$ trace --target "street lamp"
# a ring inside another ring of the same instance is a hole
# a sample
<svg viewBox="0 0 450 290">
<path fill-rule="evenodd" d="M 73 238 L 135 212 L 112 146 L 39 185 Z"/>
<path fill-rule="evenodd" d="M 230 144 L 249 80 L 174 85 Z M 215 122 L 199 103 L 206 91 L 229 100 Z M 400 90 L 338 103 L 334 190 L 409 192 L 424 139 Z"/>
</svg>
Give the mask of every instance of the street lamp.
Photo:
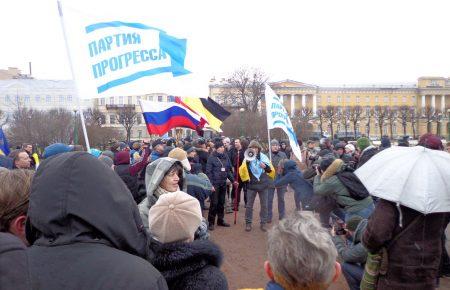
<svg viewBox="0 0 450 290">
<path fill-rule="evenodd" d="M 243 107 L 239 109 L 239 119 L 240 123 L 239 121 L 240 125 L 240 136 L 243 136 L 243 128 L 242 117 L 242 113 L 246 110 Z"/>
<path fill-rule="evenodd" d="M 77 109 L 72 110 L 74 111 L 74 129 L 73 136 L 74 134 L 73 141 L 74 145 L 77 145 L 78 143 L 78 130 L 77 113 Z"/>
</svg>

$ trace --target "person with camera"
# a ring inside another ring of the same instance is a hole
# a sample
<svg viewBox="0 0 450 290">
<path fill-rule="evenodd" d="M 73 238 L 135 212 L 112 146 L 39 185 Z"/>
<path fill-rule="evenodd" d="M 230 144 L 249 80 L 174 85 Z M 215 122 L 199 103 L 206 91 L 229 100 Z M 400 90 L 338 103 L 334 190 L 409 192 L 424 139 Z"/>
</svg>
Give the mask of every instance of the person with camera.
<svg viewBox="0 0 450 290">
<path fill-rule="evenodd" d="M 346 224 L 336 222 L 331 231 L 332 239 L 342 262 L 342 272 L 349 286 L 350 290 L 359 290 L 363 274 L 368 252 L 361 242 L 363 233 L 365 232 L 367 225 L 367 220 L 358 216 L 354 216 L 348 220 Z M 349 244 L 348 237 L 352 240 Z"/>
</svg>

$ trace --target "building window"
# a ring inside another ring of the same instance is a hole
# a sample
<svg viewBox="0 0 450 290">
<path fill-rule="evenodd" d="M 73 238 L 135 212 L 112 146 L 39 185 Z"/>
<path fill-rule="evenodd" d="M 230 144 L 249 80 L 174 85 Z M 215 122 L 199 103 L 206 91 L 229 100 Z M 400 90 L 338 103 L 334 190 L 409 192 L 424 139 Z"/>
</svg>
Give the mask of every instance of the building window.
<svg viewBox="0 0 450 290">
<path fill-rule="evenodd" d="M 100 122 L 102 125 L 106 123 L 106 116 L 102 114 L 100 117 Z"/>
<path fill-rule="evenodd" d="M 327 103 L 330 104 L 331 102 L 331 96 L 328 96 L 327 99 Z M 338 98 L 339 98 L 339 97 L 338 96 Z"/>
<path fill-rule="evenodd" d="M 337 99 L 337 103 L 341 103 L 342 100 L 340 95 L 339 97 L 338 95 Z"/>
<path fill-rule="evenodd" d="M 389 97 L 388 96 L 384 96 L 384 103 L 387 104 L 389 103 Z"/>
<path fill-rule="evenodd" d="M 321 96 L 317 96 L 317 104 L 320 104 L 321 102 Z"/>
<path fill-rule="evenodd" d="M 402 99 L 402 103 L 406 103 L 406 99 L 407 100 L 405 95 L 404 97 L 403 95 Z"/>
<path fill-rule="evenodd" d="M 163 100 L 162 101 L 162 96 L 158 96 L 158 102 L 162 102 Z"/>
<path fill-rule="evenodd" d="M 143 116 L 139 115 L 136 117 L 136 121 L 138 125 L 142 123 L 142 117 Z"/>
<path fill-rule="evenodd" d="M 128 96 L 128 105 L 132 105 L 133 104 L 132 100 L 133 102 L 133 97 L 132 96 Z"/>
<path fill-rule="evenodd" d="M 168 96 L 168 102 L 175 102 L 175 97 L 173 96 Z"/>
<path fill-rule="evenodd" d="M 375 96 L 374 100 L 375 104 L 378 104 L 379 101 L 378 96 Z"/>
<path fill-rule="evenodd" d="M 366 103 L 369 104 L 370 102 L 370 97 L 368 96 L 366 96 Z"/>
<path fill-rule="evenodd" d="M 119 104 L 122 105 L 124 104 L 123 96 L 119 96 Z"/>
<path fill-rule="evenodd" d="M 110 97 L 110 105 L 114 105 L 114 97 Z"/>
<path fill-rule="evenodd" d="M 360 98 L 358 95 L 356 98 L 356 103 L 360 104 L 358 103 L 360 103 Z"/>
<path fill-rule="evenodd" d="M 347 104 L 351 103 L 351 97 L 349 96 L 346 97 L 346 102 Z"/>
<path fill-rule="evenodd" d="M 65 96 L 61 95 L 59 97 L 59 102 L 62 102 L 60 103 L 64 102 L 64 97 Z"/>
<path fill-rule="evenodd" d="M 67 96 L 67 101 L 70 102 L 74 101 L 73 100 L 72 96 L 70 95 Z"/>
<path fill-rule="evenodd" d="M 366 116 L 370 116 L 371 110 L 371 108 L 370 107 L 366 107 Z"/>
<path fill-rule="evenodd" d="M 153 96 L 148 96 L 148 100 L 151 101 L 153 101 Z"/>
<path fill-rule="evenodd" d="M 52 99 L 50 95 L 47 95 L 46 97 L 46 101 L 47 103 L 51 102 L 51 98 Z"/>
<path fill-rule="evenodd" d="M 398 100 L 396 96 L 394 96 L 392 100 L 394 105 L 397 104 L 397 100 Z"/>
<path fill-rule="evenodd" d="M 392 128 L 393 132 L 392 131 L 393 135 L 397 135 L 397 125 L 394 121 Z"/>
<path fill-rule="evenodd" d="M 141 99 L 141 96 L 137 96 L 136 99 L 137 99 L 137 103 L 139 103 Z"/>
<path fill-rule="evenodd" d="M 116 122 L 116 116 L 114 115 L 110 115 L 110 124 L 115 124 Z"/>
<path fill-rule="evenodd" d="M 24 98 L 25 103 L 29 103 L 30 101 L 30 96 L 28 95 L 27 94 Z"/>
<path fill-rule="evenodd" d="M 41 96 L 37 95 L 35 97 L 35 102 L 38 103 L 40 102 L 40 97 Z M 9 96 L 6 96 L 8 100 L 9 100 Z"/>
<path fill-rule="evenodd" d="M 416 96 L 412 96 L 411 98 L 414 105 L 415 103 L 416 105 Z"/>
<path fill-rule="evenodd" d="M 105 105 L 105 98 L 100 98 L 100 105 L 103 106 Z"/>
</svg>

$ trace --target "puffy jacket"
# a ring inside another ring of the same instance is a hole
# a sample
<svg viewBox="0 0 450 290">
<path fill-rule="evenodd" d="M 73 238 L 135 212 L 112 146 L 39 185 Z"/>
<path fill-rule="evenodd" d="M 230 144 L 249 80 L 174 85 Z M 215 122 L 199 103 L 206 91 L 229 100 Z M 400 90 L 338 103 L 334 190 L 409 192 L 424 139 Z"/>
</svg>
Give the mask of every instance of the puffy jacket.
<svg viewBox="0 0 450 290">
<path fill-rule="evenodd" d="M 228 157 L 224 152 L 224 154 L 220 154 L 216 152 L 213 152 L 208 159 L 206 170 L 206 174 L 213 186 L 225 185 L 227 178 L 232 182 L 234 182 L 234 179 L 232 171 L 231 164 Z"/>
<path fill-rule="evenodd" d="M 314 181 L 314 194 L 326 196 L 325 195 L 333 196 L 340 207 L 344 208 L 345 211 L 349 213 L 357 212 L 369 206 L 373 201 L 371 197 L 369 196 L 361 200 L 356 200 L 351 197 L 347 189 L 338 178 L 336 174 L 342 171 L 344 164 L 342 160 L 336 159 L 326 170 L 321 176 L 315 176 Z"/>
<path fill-rule="evenodd" d="M 306 181 L 303 177 L 302 173 L 297 167 L 296 162 L 292 160 L 288 160 L 284 165 L 284 167 L 282 176 L 278 176 L 274 183 L 274 187 L 280 187 L 290 185 L 296 193 L 311 198 L 313 194 L 313 188 L 310 182 Z"/>
</svg>

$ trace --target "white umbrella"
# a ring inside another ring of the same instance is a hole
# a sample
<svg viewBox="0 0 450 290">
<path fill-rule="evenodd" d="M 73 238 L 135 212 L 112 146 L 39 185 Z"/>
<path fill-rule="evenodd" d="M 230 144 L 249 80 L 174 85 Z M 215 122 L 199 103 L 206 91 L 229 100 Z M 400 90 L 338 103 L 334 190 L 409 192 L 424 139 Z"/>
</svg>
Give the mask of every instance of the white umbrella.
<svg viewBox="0 0 450 290">
<path fill-rule="evenodd" d="M 450 212 L 450 154 L 443 151 L 432 150 L 419 146 L 414 147 L 393 147 L 382 151 L 374 156 L 366 163 L 358 169 L 355 173 L 368 190 L 371 195 L 400 204 L 425 214 L 441 212 Z"/>
</svg>

